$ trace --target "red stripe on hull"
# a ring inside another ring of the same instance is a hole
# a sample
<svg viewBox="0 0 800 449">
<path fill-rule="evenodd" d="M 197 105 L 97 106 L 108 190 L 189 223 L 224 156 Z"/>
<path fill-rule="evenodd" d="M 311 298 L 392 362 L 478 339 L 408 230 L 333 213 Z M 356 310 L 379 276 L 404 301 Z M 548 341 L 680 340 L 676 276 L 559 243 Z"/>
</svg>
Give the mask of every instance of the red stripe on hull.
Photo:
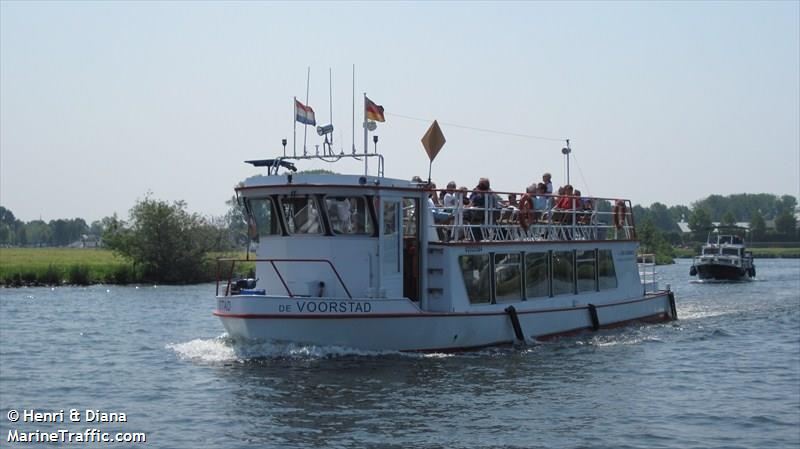
<svg viewBox="0 0 800 449">
<path fill-rule="evenodd" d="M 411 313 L 339 314 L 335 315 L 331 314 L 232 314 L 215 311 L 212 314 L 219 317 L 232 318 L 265 319 L 350 319 L 357 318 L 361 319 L 368 318 L 427 318 L 450 317 L 468 317 L 483 316 L 506 315 L 504 311 L 491 312 L 463 313 L 435 313 L 427 312 Z M 517 315 L 559 312 L 579 310 L 589 310 L 585 305 L 584 307 L 558 308 L 524 311 L 518 311 Z M 647 301 L 668 295 L 668 293 L 661 294 L 644 298 L 620 302 L 607 304 L 596 305 L 597 308 L 613 307 Z"/>
</svg>

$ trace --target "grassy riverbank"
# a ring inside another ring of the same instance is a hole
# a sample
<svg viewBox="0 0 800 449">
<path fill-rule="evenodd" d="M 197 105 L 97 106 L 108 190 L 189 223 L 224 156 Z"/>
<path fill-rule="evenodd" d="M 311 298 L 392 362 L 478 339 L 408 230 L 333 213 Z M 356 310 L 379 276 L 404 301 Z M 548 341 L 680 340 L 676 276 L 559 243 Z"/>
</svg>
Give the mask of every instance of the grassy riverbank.
<svg viewBox="0 0 800 449">
<path fill-rule="evenodd" d="M 7 286 L 40 285 L 59 285 L 64 284 L 85 285 L 101 283 L 116 284 L 125 284 L 143 282 L 138 276 L 134 266 L 128 261 L 107 250 L 99 249 L 45 248 L 0 248 L 0 284 Z M 208 281 L 214 281 L 216 265 L 212 262 L 218 257 L 245 257 L 244 253 L 239 254 L 214 254 L 209 256 Z M 251 264 L 238 267 L 237 271 L 247 272 L 252 268 Z"/>
</svg>

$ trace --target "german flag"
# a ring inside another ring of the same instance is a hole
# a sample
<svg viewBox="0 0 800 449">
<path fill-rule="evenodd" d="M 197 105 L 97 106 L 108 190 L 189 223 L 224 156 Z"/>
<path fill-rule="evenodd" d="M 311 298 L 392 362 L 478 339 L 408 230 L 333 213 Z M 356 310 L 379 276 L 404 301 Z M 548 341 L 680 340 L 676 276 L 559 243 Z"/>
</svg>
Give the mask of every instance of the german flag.
<svg viewBox="0 0 800 449">
<path fill-rule="evenodd" d="M 384 114 L 384 110 L 383 106 L 378 105 L 373 102 L 369 98 L 365 97 L 365 113 L 367 119 L 379 122 L 385 122 Z"/>
</svg>

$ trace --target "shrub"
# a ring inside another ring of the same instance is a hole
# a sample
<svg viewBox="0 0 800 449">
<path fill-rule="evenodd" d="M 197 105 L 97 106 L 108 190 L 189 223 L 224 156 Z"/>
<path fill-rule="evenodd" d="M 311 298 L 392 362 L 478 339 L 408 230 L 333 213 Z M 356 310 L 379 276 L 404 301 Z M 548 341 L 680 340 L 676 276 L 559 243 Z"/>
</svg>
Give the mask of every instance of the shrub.
<svg viewBox="0 0 800 449">
<path fill-rule="evenodd" d="M 133 270 L 127 265 L 119 265 L 114 268 L 110 275 L 107 279 L 108 282 L 115 284 L 123 285 L 131 283 L 134 279 Z"/>
<path fill-rule="evenodd" d="M 75 285 L 90 285 L 89 269 L 86 265 L 73 265 L 68 269 L 67 277 L 68 283 Z"/>
<path fill-rule="evenodd" d="M 58 270 L 55 269 L 51 263 L 45 271 L 40 273 L 38 277 L 38 282 L 45 285 L 57 285 L 61 283 L 61 275 Z"/>
<path fill-rule="evenodd" d="M 28 271 L 21 273 L 20 278 L 22 286 L 23 285 L 32 285 L 36 284 L 37 276 L 36 272 Z"/>
</svg>

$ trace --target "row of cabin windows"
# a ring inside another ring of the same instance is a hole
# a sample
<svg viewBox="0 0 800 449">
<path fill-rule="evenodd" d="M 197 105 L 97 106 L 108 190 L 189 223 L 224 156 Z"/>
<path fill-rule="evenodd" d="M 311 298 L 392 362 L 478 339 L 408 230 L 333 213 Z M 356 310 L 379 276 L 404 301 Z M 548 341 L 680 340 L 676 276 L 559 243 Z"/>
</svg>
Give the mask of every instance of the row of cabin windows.
<svg viewBox="0 0 800 449">
<path fill-rule="evenodd" d="M 726 255 L 739 256 L 739 248 L 733 248 L 725 247 L 721 248 L 711 247 L 703 248 L 703 255 L 715 255 L 720 254 L 720 250 L 722 255 Z"/>
<path fill-rule="evenodd" d="M 594 250 L 579 250 L 515 253 L 495 253 L 459 256 L 459 263 L 468 297 L 471 304 L 519 302 L 528 299 L 547 298 L 555 296 L 612 289 L 617 287 L 617 280 L 611 250 Z"/>
<path fill-rule="evenodd" d="M 282 224 L 286 233 L 291 235 L 306 234 L 359 235 L 376 235 L 376 230 L 370 204 L 370 197 L 352 196 L 289 195 L 275 195 L 265 198 L 245 199 L 245 206 L 251 221 L 250 226 L 252 236 L 283 235 Z M 387 236 L 396 234 L 402 219 L 404 235 L 413 235 L 416 231 L 417 209 L 418 201 L 414 198 L 405 198 L 400 202 L 382 201 L 382 209 L 384 226 L 383 234 Z M 326 222 L 331 232 L 325 232 Z M 324 204 L 324 209 L 320 210 L 319 203 Z M 282 223 L 279 214 L 284 218 Z"/>
<path fill-rule="evenodd" d="M 276 201 L 279 206 L 286 232 L 293 235 L 302 234 L 326 234 L 323 215 L 328 223 L 331 233 L 335 234 L 364 235 L 372 235 L 374 231 L 373 221 L 365 198 L 357 196 L 325 196 L 321 201 L 324 206 L 324 211 L 319 208 L 320 199 L 313 195 L 276 195 L 272 197 L 245 199 L 245 206 L 251 220 L 250 225 L 251 233 L 259 236 L 282 235 L 280 219 L 275 207 Z"/>
</svg>

